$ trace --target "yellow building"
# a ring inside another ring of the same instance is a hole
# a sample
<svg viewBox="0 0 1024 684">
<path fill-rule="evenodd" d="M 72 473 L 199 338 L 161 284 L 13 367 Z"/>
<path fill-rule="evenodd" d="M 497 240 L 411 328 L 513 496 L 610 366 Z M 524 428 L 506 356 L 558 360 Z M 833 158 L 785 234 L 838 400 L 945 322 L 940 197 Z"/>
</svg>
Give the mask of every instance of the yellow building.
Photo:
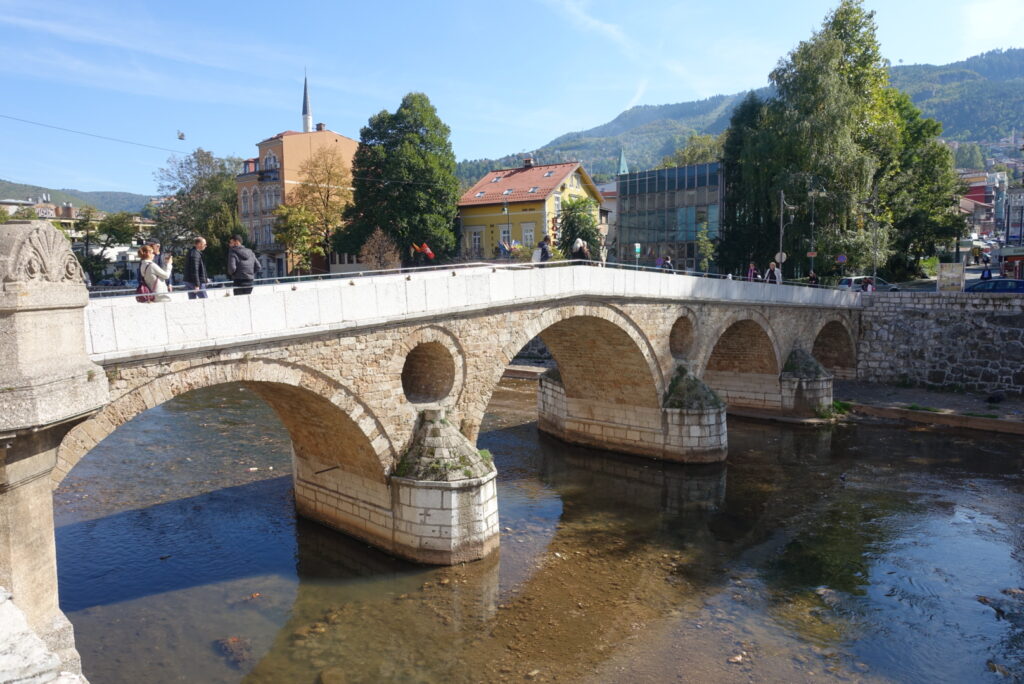
<svg viewBox="0 0 1024 684">
<path fill-rule="evenodd" d="M 517 241 L 531 250 L 548 233 L 557 239 L 557 218 L 560 214 L 562 202 L 567 199 L 587 197 L 594 200 L 594 217 L 597 222 L 602 196 L 594 183 L 580 162 L 537 165 L 528 157 L 521 168 L 490 171 L 460 198 L 459 213 L 462 226 L 462 243 L 459 248 L 462 256 L 470 258 L 486 258 L 500 255 L 499 243 L 509 244 Z"/>
<path fill-rule="evenodd" d="M 358 145 L 357 141 L 329 130 L 320 122 L 313 127 L 309 104 L 308 88 L 304 83 L 303 110 L 303 131 L 284 131 L 258 143 L 258 157 L 244 160 L 242 173 L 237 178 L 239 216 L 248 233 L 249 239 L 263 266 L 262 277 L 286 276 L 290 266 L 283 246 L 276 242 L 273 237 L 274 209 L 287 201 L 288 196 L 300 183 L 300 172 L 303 165 L 312 154 L 324 147 L 333 146 L 340 150 L 350 169 L 352 160 Z M 332 266 L 338 259 L 338 255 L 331 255 Z M 320 264 L 322 270 L 329 270 L 328 264 Z"/>
</svg>

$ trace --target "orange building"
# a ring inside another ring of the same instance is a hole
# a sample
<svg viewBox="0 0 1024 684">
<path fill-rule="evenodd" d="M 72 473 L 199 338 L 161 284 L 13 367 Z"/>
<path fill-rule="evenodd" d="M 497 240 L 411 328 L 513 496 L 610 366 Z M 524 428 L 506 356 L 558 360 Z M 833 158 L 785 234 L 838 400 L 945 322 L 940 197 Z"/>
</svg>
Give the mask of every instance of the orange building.
<svg viewBox="0 0 1024 684">
<path fill-rule="evenodd" d="M 237 178 L 239 216 L 248 233 L 249 239 L 263 266 L 262 277 L 286 276 L 290 268 L 284 246 L 274 241 L 273 230 L 275 217 L 272 213 L 277 206 L 286 202 L 289 195 L 300 183 L 301 167 L 313 153 L 324 147 L 337 146 L 349 168 L 358 145 L 357 141 L 329 130 L 320 122 L 313 128 L 308 93 L 308 84 L 304 83 L 303 108 L 303 131 L 284 131 L 257 143 L 258 157 L 243 161 L 243 171 Z M 330 266 L 349 257 L 331 255 L 326 263 L 314 264 L 316 270 L 328 271 Z"/>
</svg>

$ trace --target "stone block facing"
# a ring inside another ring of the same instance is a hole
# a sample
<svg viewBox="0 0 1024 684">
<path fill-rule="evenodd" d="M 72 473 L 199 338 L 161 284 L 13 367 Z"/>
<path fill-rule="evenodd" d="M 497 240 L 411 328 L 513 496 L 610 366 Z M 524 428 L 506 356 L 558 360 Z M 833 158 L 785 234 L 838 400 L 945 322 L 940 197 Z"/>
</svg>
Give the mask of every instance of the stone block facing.
<svg viewBox="0 0 1024 684">
<path fill-rule="evenodd" d="M 541 431 L 571 443 L 607 450 L 681 462 L 706 463 L 725 460 L 727 451 L 726 413 L 724 406 L 704 409 L 680 409 L 637 407 L 588 399 L 566 397 L 564 388 L 555 376 L 545 375 L 539 379 L 538 398 L 538 426 Z"/>
<path fill-rule="evenodd" d="M 409 500 L 413 505 L 396 505 L 394 520 L 396 531 L 392 552 L 407 559 L 428 564 L 448 565 L 482 558 L 498 547 L 499 541 L 498 506 L 495 482 L 496 473 L 492 472 L 482 477 L 456 481 L 420 481 L 397 477 L 390 478 L 396 501 Z"/>
</svg>

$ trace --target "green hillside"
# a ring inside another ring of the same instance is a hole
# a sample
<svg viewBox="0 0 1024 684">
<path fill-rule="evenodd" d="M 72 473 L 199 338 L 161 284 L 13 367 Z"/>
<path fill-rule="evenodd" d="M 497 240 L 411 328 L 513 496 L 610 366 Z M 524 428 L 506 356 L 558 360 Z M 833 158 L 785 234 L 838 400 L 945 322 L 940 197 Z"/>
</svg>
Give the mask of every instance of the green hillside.
<svg viewBox="0 0 1024 684">
<path fill-rule="evenodd" d="M 0 179 L 0 199 L 14 199 L 23 200 L 30 197 L 36 199 L 46 192 L 50 195 L 50 201 L 56 204 L 71 202 L 74 206 L 81 207 L 87 205 L 106 212 L 117 212 L 121 211 L 138 212 L 150 201 L 150 196 L 121 192 L 94 191 L 90 192 L 71 189 L 51 189 L 38 186 L 14 183 Z"/>
<path fill-rule="evenodd" d="M 1009 136 L 1014 128 L 1020 135 L 1024 129 L 1024 49 L 993 50 L 956 63 L 941 66 L 923 65 L 894 66 L 889 70 L 893 85 L 908 93 L 926 116 L 939 120 L 944 126 L 944 138 L 990 142 Z M 662 105 L 648 105 L 631 108 L 607 123 L 589 130 L 562 135 L 532 153 L 537 163 L 551 163 L 575 159 L 583 162 L 589 171 L 599 178 L 611 177 L 618 169 L 619 149 L 624 149 L 631 169 L 647 169 L 656 166 L 693 132 L 717 134 L 726 129 L 733 109 L 747 93 L 721 95 L 699 101 Z M 520 165 L 520 155 L 510 155 L 499 159 L 468 160 L 459 163 L 457 173 L 464 183 L 471 184 L 490 169 Z M 764 97 L 770 90 L 763 88 L 755 92 Z"/>
</svg>

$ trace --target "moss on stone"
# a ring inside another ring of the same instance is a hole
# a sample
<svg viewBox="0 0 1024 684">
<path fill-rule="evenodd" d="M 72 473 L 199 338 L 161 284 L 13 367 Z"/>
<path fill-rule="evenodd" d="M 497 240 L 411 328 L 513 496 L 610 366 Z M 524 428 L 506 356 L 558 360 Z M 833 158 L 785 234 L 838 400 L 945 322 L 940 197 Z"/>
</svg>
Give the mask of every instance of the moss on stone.
<svg viewBox="0 0 1024 684">
<path fill-rule="evenodd" d="M 790 354 L 786 361 L 783 368 L 783 372 L 800 378 L 809 379 L 814 379 L 830 377 L 830 373 L 826 370 L 810 352 L 802 349 L 794 349 Z"/>
<path fill-rule="evenodd" d="M 480 477 L 494 471 L 492 459 L 486 459 L 457 429 L 435 413 L 429 418 L 421 413 L 421 423 L 415 432 L 411 443 L 395 471 L 396 475 L 422 481 L 455 481 Z"/>
<path fill-rule="evenodd" d="M 685 367 L 679 365 L 663 397 L 663 408 L 690 410 L 699 410 L 718 409 L 723 407 L 724 403 L 716 393 L 699 379 L 690 375 Z"/>
</svg>

